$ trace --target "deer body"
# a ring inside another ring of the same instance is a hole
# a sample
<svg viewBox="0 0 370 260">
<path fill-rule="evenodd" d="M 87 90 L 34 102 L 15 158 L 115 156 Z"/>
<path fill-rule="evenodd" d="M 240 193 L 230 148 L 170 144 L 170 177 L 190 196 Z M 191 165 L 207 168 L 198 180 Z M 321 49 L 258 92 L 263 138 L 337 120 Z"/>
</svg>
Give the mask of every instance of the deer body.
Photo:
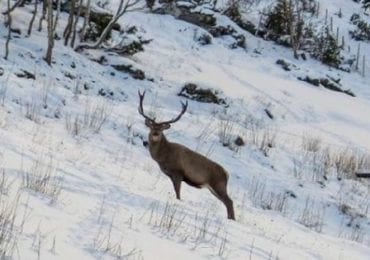
<svg viewBox="0 0 370 260">
<path fill-rule="evenodd" d="M 198 188 L 206 187 L 220 200 L 225 204 L 227 211 L 228 218 L 236 220 L 233 207 L 233 203 L 227 193 L 227 188 L 228 174 L 220 165 L 204 156 L 180 144 L 168 141 L 162 131 L 170 128 L 170 123 L 173 123 L 180 119 L 182 115 L 186 110 L 187 104 L 183 104 L 183 110 L 177 118 L 169 121 L 158 123 L 144 114 L 142 106 L 142 102 L 145 94 L 139 94 L 140 100 L 139 113 L 146 117 L 145 124 L 150 128 L 149 139 L 149 149 L 151 156 L 158 164 L 162 172 L 170 178 L 174 187 L 177 199 L 181 199 L 180 194 L 181 182 L 184 182 L 191 186 Z"/>
<path fill-rule="evenodd" d="M 167 175 L 175 174 L 179 172 L 183 175 L 183 180 L 192 186 L 200 188 L 210 182 L 212 178 L 222 179 L 227 181 L 228 175 L 226 171 L 221 166 L 202 155 L 193 151 L 186 147 L 180 144 L 167 141 L 164 135 L 160 143 L 149 142 L 149 149 L 151 156 L 158 164 L 163 172 Z"/>
</svg>

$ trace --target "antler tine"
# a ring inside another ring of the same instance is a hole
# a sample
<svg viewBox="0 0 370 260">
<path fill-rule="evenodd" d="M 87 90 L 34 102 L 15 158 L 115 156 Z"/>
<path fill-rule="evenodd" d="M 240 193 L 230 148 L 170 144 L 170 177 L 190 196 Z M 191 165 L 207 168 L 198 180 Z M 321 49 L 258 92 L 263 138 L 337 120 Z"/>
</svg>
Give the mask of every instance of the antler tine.
<svg viewBox="0 0 370 260">
<path fill-rule="evenodd" d="M 161 122 L 158 124 L 169 124 L 177 122 L 182 116 L 186 111 L 187 110 L 188 102 L 186 101 L 185 103 L 181 101 L 182 109 L 182 110 L 178 116 L 177 117 L 167 121 Z"/>
<path fill-rule="evenodd" d="M 146 115 L 145 115 L 143 107 L 143 101 L 145 96 L 145 92 L 144 90 L 141 94 L 140 90 L 138 90 L 139 100 L 139 105 L 138 110 L 139 114 L 140 114 L 146 119 L 152 121 L 150 122 L 154 122 L 155 120 Z"/>
</svg>

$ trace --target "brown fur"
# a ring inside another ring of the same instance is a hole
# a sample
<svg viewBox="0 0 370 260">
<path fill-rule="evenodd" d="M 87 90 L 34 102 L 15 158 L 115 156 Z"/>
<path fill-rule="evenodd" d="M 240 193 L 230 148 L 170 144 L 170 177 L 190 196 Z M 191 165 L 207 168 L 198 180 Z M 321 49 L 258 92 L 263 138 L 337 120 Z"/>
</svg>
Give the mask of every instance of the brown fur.
<svg viewBox="0 0 370 260">
<path fill-rule="evenodd" d="M 198 188 L 206 187 L 221 201 L 225 204 L 228 218 L 235 220 L 235 216 L 233 206 L 233 202 L 227 194 L 227 188 L 228 174 L 220 165 L 204 156 L 178 143 L 169 142 L 163 133 L 163 131 L 170 128 L 170 123 L 176 122 L 186 110 L 187 105 L 183 104 L 183 110 L 180 115 L 175 120 L 159 123 L 156 122 L 145 115 L 142 108 L 142 102 L 145 94 L 139 94 L 140 100 L 139 112 L 146 118 L 145 124 L 150 128 L 149 139 L 149 149 L 151 156 L 158 164 L 160 168 L 172 181 L 176 194 L 177 199 L 180 199 L 181 182 L 184 181 L 189 185 Z"/>
</svg>

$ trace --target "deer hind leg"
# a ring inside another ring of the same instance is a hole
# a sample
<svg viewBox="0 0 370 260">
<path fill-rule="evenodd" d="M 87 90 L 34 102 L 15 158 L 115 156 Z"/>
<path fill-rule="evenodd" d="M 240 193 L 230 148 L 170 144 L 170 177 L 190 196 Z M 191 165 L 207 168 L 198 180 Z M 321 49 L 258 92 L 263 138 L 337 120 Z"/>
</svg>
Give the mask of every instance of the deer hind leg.
<svg viewBox="0 0 370 260">
<path fill-rule="evenodd" d="M 235 219 L 235 215 L 234 211 L 233 202 L 229 196 L 227 195 L 229 194 L 224 194 L 220 199 L 224 204 L 226 206 L 227 210 L 228 219 L 236 220 Z"/>
<path fill-rule="evenodd" d="M 214 195 L 226 206 L 228 219 L 236 220 L 235 219 L 235 215 L 234 211 L 233 202 L 229 196 L 228 196 L 226 187 L 226 183 L 222 183 L 217 185 L 208 186 L 208 188 L 211 192 Z"/>
</svg>

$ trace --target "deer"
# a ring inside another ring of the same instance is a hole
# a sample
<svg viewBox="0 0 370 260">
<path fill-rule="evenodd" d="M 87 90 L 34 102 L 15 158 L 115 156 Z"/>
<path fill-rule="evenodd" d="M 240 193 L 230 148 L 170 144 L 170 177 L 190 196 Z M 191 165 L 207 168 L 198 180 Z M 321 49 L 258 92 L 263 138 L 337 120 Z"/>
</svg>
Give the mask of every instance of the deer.
<svg viewBox="0 0 370 260">
<path fill-rule="evenodd" d="M 182 144 L 168 141 L 163 132 L 171 127 L 171 125 L 180 120 L 180 119 L 187 110 L 188 102 L 181 102 L 182 109 L 178 116 L 168 121 L 156 122 L 155 118 L 150 117 L 144 113 L 143 104 L 145 92 L 138 91 L 139 99 L 139 104 L 138 111 L 140 115 L 144 117 L 146 126 L 150 129 L 148 136 L 148 145 L 150 154 L 152 159 L 157 162 L 161 171 L 171 179 L 176 196 L 176 199 L 181 200 L 180 193 L 181 187 L 181 183 L 184 182 L 193 187 L 197 188 L 201 188 L 205 187 L 226 206 L 227 214 L 227 219 L 235 220 L 235 215 L 232 201 L 227 193 L 228 173 L 222 166 L 203 155 L 190 149 Z"/>
</svg>

